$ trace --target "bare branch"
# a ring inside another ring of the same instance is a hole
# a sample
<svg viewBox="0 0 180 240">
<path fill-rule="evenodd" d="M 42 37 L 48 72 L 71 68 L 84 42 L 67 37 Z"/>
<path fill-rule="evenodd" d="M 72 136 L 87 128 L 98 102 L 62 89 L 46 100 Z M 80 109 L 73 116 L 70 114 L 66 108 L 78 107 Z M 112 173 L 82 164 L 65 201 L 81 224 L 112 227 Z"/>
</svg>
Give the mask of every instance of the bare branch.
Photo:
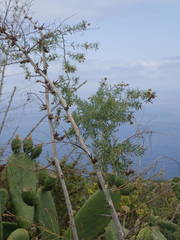
<svg viewBox="0 0 180 240">
<path fill-rule="evenodd" d="M 28 138 L 36 129 L 47 117 L 48 115 L 48 113 L 44 115 L 35 125 L 29 132 L 26 136 L 25 138 Z M 58 105 L 58 104 L 52 108 L 51 111 L 54 111 Z"/>
<path fill-rule="evenodd" d="M 0 79 L 0 97 L 1 99 L 3 89 L 5 74 L 5 72 L 7 64 L 7 56 L 5 60 L 4 61 L 4 62 L 2 66 L 2 70 L 0 69 L 1 78 Z"/>
<path fill-rule="evenodd" d="M 61 183 L 62 188 L 64 195 L 67 209 L 70 221 L 70 227 L 72 231 L 73 239 L 75 240 L 79 240 L 76 226 L 73 212 L 72 205 L 70 199 L 68 190 L 64 179 L 64 175 L 59 161 L 58 158 L 56 141 L 55 136 L 56 131 L 55 128 L 53 121 L 54 120 L 50 117 L 52 114 L 52 110 L 51 112 L 50 105 L 48 88 L 46 88 L 45 95 L 45 100 L 47 108 L 48 119 L 50 130 L 51 137 L 52 143 L 52 149 L 53 157 L 58 175 L 59 179 Z M 43 72 L 46 73 L 47 73 L 48 64 L 46 63 L 46 59 L 45 52 L 43 47 L 42 45 L 43 58 L 42 56 L 43 66 Z M 46 81 L 46 85 L 48 84 Z M 42 38 L 42 33 L 41 36 Z"/>
<path fill-rule="evenodd" d="M 8 113 L 10 109 L 10 107 L 12 103 L 16 90 L 16 87 L 14 87 L 13 91 L 10 98 L 8 105 L 6 110 L 2 121 L 0 127 L 0 136 L 1 134 L 5 124 Z"/>
</svg>

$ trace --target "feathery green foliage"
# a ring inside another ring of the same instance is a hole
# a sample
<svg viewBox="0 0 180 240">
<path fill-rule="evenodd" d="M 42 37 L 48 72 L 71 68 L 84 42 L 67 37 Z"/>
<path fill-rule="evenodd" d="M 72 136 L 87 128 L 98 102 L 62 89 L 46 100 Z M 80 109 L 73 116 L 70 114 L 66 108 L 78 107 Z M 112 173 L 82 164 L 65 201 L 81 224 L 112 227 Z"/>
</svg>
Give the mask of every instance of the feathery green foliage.
<svg viewBox="0 0 180 240">
<path fill-rule="evenodd" d="M 120 126 L 126 123 L 133 124 L 135 119 L 135 112 L 142 108 L 143 104 L 151 102 L 155 97 L 155 93 L 150 90 L 144 91 L 137 89 L 131 89 L 128 84 L 122 83 L 113 85 L 109 85 L 106 79 L 101 82 L 99 87 L 95 94 L 88 98 L 88 100 L 83 100 L 77 97 L 76 101 L 77 109 L 73 113 L 74 118 L 85 138 L 88 139 L 97 158 L 100 162 L 103 170 L 107 171 L 111 170 L 119 175 L 120 174 L 125 174 L 125 172 L 132 163 L 130 159 L 132 155 L 141 156 L 144 152 L 144 147 L 139 143 L 133 143 L 130 138 L 123 141 L 119 141 L 118 131 Z"/>
</svg>

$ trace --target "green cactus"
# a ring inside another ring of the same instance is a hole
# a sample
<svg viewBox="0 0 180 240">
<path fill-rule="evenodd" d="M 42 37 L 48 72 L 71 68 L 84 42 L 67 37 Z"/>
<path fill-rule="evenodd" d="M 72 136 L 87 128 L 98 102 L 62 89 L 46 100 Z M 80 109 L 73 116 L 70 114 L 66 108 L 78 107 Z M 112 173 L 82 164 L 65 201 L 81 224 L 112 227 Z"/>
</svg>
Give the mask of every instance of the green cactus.
<svg viewBox="0 0 180 240">
<path fill-rule="evenodd" d="M 29 240 L 30 238 L 29 239 L 29 235 L 28 231 L 22 228 L 19 228 L 17 229 L 13 232 L 11 233 L 7 239 L 8 240 Z"/>
<path fill-rule="evenodd" d="M 31 206 L 34 206 L 34 222 L 38 225 L 39 229 L 38 232 L 41 239 L 52 239 L 54 238 L 59 239 L 59 227 L 58 218 L 55 205 L 53 198 L 49 189 L 49 187 L 47 191 L 47 186 L 40 186 L 36 192 L 35 192 L 30 189 L 24 189 L 22 193 L 22 196 L 25 203 Z M 54 178 L 53 178 L 53 179 L 57 180 Z"/>
<path fill-rule="evenodd" d="M 113 224 L 112 220 L 111 220 L 107 227 L 105 229 L 105 239 L 108 240 L 116 240 L 117 238 L 116 230 Z"/>
<path fill-rule="evenodd" d="M 39 179 L 39 183 L 42 185 L 42 189 L 45 191 L 47 191 L 52 190 L 52 189 L 55 185 L 57 182 L 57 177 L 52 173 L 50 173 L 50 171 L 46 169 L 43 169 L 39 171 L 39 176 L 38 174 Z"/>
<path fill-rule="evenodd" d="M 107 226 L 111 219 L 111 214 L 106 202 L 104 195 L 102 191 L 98 191 L 92 195 L 85 203 L 79 211 L 75 217 L 75 222 L 77 227 L 78 233 L 79 238 L 85 240 L 93 240 L 97 238 L 100 233 L 103 233 L 105 227 Z M 111 195 L 114 203 L 117 209 L 118 209 L 118 205 L 120 200 L 120 194 L 118 190 L 117 192 L 113 192 Z M 65 239 L 67 240 L 72 239 L 72 237 L 70 233 L 70 231 L 69 230 L 66 234 Z"/>
<path fill-rule="evenodd" d="M 23 200 L 27 205 L 32 206 L 36 206 L 38 202 L 37 192 L 32 190 L 32 188 L 24 188 L 22 192 L 22 196 Z"/>
<path fill-rule="evenodd" d="M 33 222 L 34 216 L 34 208 L 30 206 L 29 206 L 23 201 L 22 194 L 23 189 L 26 188 L 30 187 L 32 190 L 36 191 L 38 180 L 36 170 L 36 163 L 29 158 L 26 154 L 21 152 L 17 154 L 13 155 L 8 159 L 8 163 L 6 167 L 7 180 L 9 191 L 11 197 L 14 210 L 16 214 L 19 226 L 26 229 L 30 228 Z"/>
<path fill-rule="evenodd" d="M 31 232 L 31 228 L 36 226 L 36 230 L 33 230 L 33 234 L 40 236 L 40 240 L 59 238 L 59 225 L 55 205 L 50 191 L 57 180 L 57 177 L 46 169 L 46 176 L 42 174 L 43 172 L 34 159 L 39 156 L 42 151 L 42 145 L 33 146 L 32 138 L 25 139 L 23 142 L 23 148 L 24 152 L 20 152 L 21 148 L 21 141 L 18 135 L 11 143 L 13 153 L 8 160 L 5 170 L 5 177 L 8 191 L 5 189 L 0 189 L 0 233 L 0 240 L 24 239 L 25 240 L 29 239 L 28 231 Z M 12 204 L 11 208 L 16 217 L 15 222 L 14 223 L 2 222 L 2 214 L 5 209 L 8 194 L 9 194 Z M 5 233 L 3 236 L 3 229 Z"/>
<path fill-rule="evenodd" d="M 116 230 L 112 220 L 111 220 L 105 229 L 105 233 L 104 236 L 106 240 L 115 240 L 117 239 Z M 123 231 L 124 229 L 124 233 L 125 235 L 128 234 L 128 230 L 124 228 Z"/>
<path fill-rule="evenodd" d="M 59 227 L 58 218 L 54 201 L 50 191 L 44 191 L 41 189 L 39 189 L 37 193 L 38 197 L 38 203 L 35 207 L 35 216 L 39 225 L 41 226 L 41 234 L 40 232 L 41 239 L 60 239 L 59 236 Z"/>
<path fill-rule="evenodd" d="M 8 199 L 8 193 L 6 189 L 2 188 L 0 190 L 0 214 L 2 215 L 6 208 L 6 204 Z"/>
</svg>

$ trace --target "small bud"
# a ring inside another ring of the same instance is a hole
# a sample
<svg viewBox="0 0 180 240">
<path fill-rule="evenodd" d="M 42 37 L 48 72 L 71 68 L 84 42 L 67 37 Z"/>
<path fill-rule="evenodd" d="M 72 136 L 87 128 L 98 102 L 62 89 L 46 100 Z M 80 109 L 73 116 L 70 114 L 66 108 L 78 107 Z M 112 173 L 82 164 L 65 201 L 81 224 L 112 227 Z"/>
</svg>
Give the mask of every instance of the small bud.
<svg viewBox="0 0 180 240">
<path fill-rule="evenodd" d="M 32 138 L 30 135 L 28 138 L 24 139 L 23 144 L 23 151 L 27 154 L 31 153 L 33 149 L 33 143 Z"/>
<path fill-rule="evenodd" d="M 39 157 L 42 151 L 42 144 L 37 144 L 39 145 L 36 145 L 33 149 L 31 153 L 31 157 L 30 155 L 31 159 L 34 159 Z"/>
<path fill-rule="evenodd" d="M 12 150 L 15 154 L 20 152 L 21 150 L 21 141 L 19 137 L 19 135 L 15 135 L 17 136 L 12 140 L 11 145 Z"/>
</svg>

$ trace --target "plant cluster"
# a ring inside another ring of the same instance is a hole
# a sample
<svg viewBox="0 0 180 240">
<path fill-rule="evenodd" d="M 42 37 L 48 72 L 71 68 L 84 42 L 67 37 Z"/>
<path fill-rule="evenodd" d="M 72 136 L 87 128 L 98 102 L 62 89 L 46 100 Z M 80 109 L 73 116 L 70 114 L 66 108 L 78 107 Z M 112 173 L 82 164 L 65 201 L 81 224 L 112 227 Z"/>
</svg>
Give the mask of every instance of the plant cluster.
<svg viewBox="0 0 180 240">
<path fill-rule="evenodd" d="M 36 159 L 40 154 L 42 150 L 42 146 L 38 145 L 34 146 L 31 137 L 21 141 L 17 135 L 11 144 L 13 152 L 1 172 L 0 207 L 1 212 L 0 225 L 1 232 L 0 239 L 2 240 L 21 239 L 25 240 L 32 239 L 61 239 L 68 240 L 73 239 L 71 233 L 68 222 L 67 213 L 64 208 L 65 201 L 62 196 L 62 192 L 56 186 L 57 178 L 55 172 L 37 164 Z M 120 217 L 123 221 L 123 227 L 126 239 L 137 240 L 159 239 L 160 240 L 178 240 L 180 222 L 179 207 L 179 177 L 168 181 L 152 181 L 138 178 L 133 181 L 128 181 L 121 177 L 116 176 L 112 174 L 108 174 L 106 179 L 111 190 L 111 194 L 112 198 Z M 116 239 L 116 230 L 109 214 L 110 214 L 102 191 L 97 189 L 95 177 L 89 178 L 78 173 L 73 163 L 68 164 L 64 160 L 63 167 L 70 195 L 72 194 L 73 198 L 73 207 L 76 211 L 75 216 L 75 221 L 80 239 L 91 240 L 102 238 L 107 240 L 112 239 Z"/>
</svg>

